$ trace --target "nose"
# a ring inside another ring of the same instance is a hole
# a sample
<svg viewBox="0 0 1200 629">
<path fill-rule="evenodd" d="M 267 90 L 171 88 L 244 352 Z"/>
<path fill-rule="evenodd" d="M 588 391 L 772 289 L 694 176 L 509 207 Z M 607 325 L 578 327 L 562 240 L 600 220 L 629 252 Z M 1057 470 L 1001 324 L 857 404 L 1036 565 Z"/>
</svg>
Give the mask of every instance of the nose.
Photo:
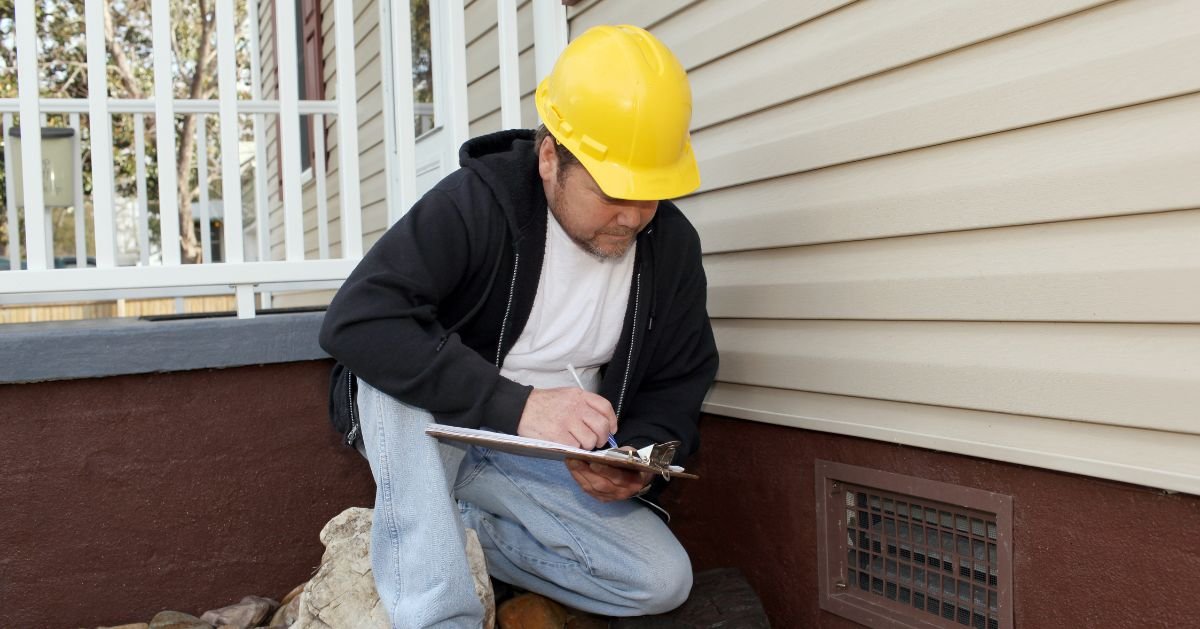
<svg viewBox="0 0 1200 629">
<path fill-rule="evenodd" d="M 657 205 L 657 201 L 627 201 L 617 205 L 616 222 L 619 226 L 636 229 L 641 229 L 644 218 L 648 213 L 652 214 Z"/>
</svg>

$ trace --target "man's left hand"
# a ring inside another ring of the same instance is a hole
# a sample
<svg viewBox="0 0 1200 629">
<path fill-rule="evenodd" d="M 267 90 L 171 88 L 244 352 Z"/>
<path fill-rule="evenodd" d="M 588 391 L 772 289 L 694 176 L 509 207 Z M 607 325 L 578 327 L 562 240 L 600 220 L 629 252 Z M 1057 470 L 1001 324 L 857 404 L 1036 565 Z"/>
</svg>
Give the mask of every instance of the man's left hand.
<svg viewBox="0 0 1200 629">
<path fill-rule="evenodd" d="M 627 499 L 639 493 L 653 478 L 653 474 L 597 463 L 590 463 L 574 459 L 567 459 L 566 464 L 572 476 L 584 491 L 599 501 L 608 502 Z"/>
</svg>

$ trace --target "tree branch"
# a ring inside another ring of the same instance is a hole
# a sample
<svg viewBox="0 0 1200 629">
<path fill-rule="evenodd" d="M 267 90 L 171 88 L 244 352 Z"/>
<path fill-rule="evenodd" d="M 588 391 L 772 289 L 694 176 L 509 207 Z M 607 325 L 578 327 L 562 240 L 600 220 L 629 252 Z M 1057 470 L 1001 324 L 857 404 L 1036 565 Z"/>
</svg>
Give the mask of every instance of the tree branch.
<svg viewBox="0 0 1200 629">
<path fill-rule="evenodd" d="M 105 38 L 106 46 L 112 56 L 115 69 L 128 98 L 141 99 L 145 97 L 131 68 L 123 47 L 116 40 L 109 4 L 109 0 L 103 0 L 104 4 L 105 32 Z"/>
<path fill-rule="evenodd" d="M 180 203 L 182 245 L 186 259 L 198 261 L 208 252 L 203 252 L 197 240 L 192 224 L 191 202 L 192 190 L 190 175 L 197 123 L 195 115 L 185 116 L 180 138 L 179 159 L 177 163 L 177 178 Z M 187 80 L 189 85 L 188 98 L 197 100 L 202 94 L 207 67 L 204 61 L 211 51 L 211 36 L 215 25 L 213 20 L 208 19 L 209 9 L 209 0 L 199 0 L 199 12 L 202 25 L 200 35 L 199 46 L 196 52 L 196 62 L 191 76 Z M 207 160 L 207 154 L 199 158 Z M 197 182 L 202 186 L 209 182 Z M 203 230 L 209 226 L 201 226 Z"/>
</svg>

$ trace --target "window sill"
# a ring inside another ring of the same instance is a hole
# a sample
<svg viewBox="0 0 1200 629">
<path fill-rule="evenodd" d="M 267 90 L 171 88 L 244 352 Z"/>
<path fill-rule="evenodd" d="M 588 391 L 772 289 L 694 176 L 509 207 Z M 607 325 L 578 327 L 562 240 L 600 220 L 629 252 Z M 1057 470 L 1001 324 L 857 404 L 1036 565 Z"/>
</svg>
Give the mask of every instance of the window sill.
<svg viewBox="0 0 1200 629">
<path fill-rule="evenodd" d="M 415 142 L 418 142 L 424 139 L 432 136 L 438 133 L 443 129 L 443 125 L 435 125 L 435 126 L 419 135 L 415 137 Z"/>
</svg>

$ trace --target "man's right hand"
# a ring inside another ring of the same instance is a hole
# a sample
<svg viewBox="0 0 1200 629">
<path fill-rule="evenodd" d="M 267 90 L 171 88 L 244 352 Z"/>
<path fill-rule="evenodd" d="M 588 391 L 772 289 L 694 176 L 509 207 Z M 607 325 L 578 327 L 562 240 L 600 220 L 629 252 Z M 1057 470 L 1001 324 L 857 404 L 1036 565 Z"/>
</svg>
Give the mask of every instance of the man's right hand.
<svg viewBox="0 0 1200 629">
<path fill-rule="evenodd" d="M 605 443 L 609 435 L 616 433 L 617 419 L 609 401 L 602 396 L 572 387 L 533 390 L 526 402 L 517 430 L 519 436 L 544 440 L 589 450 Z"/>
</svg>

